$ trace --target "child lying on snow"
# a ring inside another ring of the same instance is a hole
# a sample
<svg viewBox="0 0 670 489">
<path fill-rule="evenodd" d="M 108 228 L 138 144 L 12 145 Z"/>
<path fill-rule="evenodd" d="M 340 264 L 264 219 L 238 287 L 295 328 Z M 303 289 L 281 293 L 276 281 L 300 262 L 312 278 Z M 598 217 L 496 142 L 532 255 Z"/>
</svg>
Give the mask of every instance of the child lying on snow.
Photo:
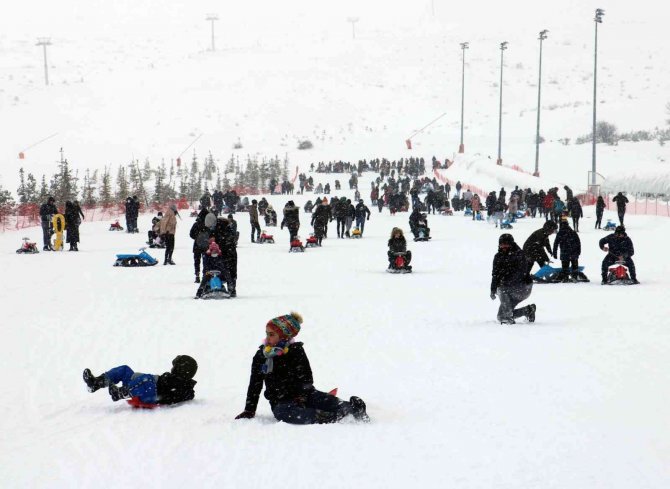
<svg viewBox="0 0 670 489">
<path fill-rule="evenodd" d="M 358 421 L 369 421 L 364 401 L 357 397 L 351 397 L 349 402 L 343 401 L 332 395 L 314 389 L 311 368 L 302 343 L 293 341 L 299 332 L 303 318 L 297 313 L 292 313 L 271 319 L 266 326 L 266 338 L 253 358 L 245 410 L 234 419 L 254 418 L 261 390 L 265 383 L 265 395 L 277 420 L 293 424 L 336 423 L 350 414 Z"/>
<path fill-rule="evenodd" d="M 83 378 L 88 387 L 89 392 L 94 392 L 104 387 L 109 387 L 109 392 L 113 401 L 138 397 L 139 402 L 146 404 L 168 405 L 194 399 L 194 388 L 196 381 L 192 380 L 198 368 L 197 362 L 191 357 L 187 355 L 178 355 L 172 362 L 173 367 L 170 372 L 166 372 L 161 375 L 155 375 L 136 372 L 126 365 L 115 367 L 96 378 L 88 368 L 83 371 Z M 122 382 L 122 387 L 116 386 L 118 382 Z"/>
</svg>

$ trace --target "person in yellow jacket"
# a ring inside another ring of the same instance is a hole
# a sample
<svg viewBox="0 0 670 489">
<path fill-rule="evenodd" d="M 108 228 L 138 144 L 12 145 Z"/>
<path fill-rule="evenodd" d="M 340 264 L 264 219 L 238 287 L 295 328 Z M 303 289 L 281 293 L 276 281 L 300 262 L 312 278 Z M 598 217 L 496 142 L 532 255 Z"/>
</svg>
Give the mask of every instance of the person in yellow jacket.
<svg viewBox="0 0 670 489">
<path fill-rule="evenodd" d="M 177 221 L 176 217 L 179 215 L 175 204 L 173 204 L 164 212 L 164 216 L 160 222 L 160 233 L 162 241 L 165 243 L 165 254 L 164 265 L 175 265 L 175 263 L 172 259 L 172 255 L 174 250 L 176 229 Z"/>
</svg>

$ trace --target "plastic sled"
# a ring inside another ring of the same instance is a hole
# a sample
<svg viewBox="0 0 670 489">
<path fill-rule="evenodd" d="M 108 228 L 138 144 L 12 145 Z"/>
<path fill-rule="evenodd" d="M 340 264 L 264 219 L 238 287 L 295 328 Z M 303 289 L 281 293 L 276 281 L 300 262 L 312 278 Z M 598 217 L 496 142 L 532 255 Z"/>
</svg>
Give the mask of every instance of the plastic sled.
<svg viewBox="0 0 670 489">
<path fill-rule="evenodd" d="M 114 266 L 131 267 L 139 267 L 152 266 L 156 265 L 158 261 L 145 251 L 145 248 L 140 248 L 140 254 L 116 254 L 117 257 Z"/>
<path fill-rule="evenodd" d="M 607 277 L 605 283 L 607 285 L 631 285 L 633 282 L 630 276 L 628 268 L 623 261 L 619 261 L 608 268 Z"/>
<path fill-rule="evenodd" d="M 392 263 L 387 270 L 388 273 L 398 274 L 401 273 L 405 274 L 406 273 L 411 273 L 412 269 L 410 265 L 406 265 L 405 255 L 407 254 L 403 253 L 395 253 L 395 257 Z"/>
<path fill-rule="evenodd" d="M 464 216 L 472 216 L 473 212 L 472 212 L 471 208 L 466 208 L 464 212 Z"/>
<path fill-rule="evenodd" d="M 266 234 L 265 232 L 262 232 L 257 241 L 257 243 L 262 244 L 266 243 L 269 244 L 274 244 L 274 242 L 273 235 Z"/>
<path fill-rule="evenodd" d="M 440 215 L 447 216 L 453 216 L 453 212 L 451 208 L 442 207 L 444 208 L 440 208 L 439 211 Z"/>
<path fill-rule="evenodd" d="M 616 229 L 616 225 L 612 220 L 608 219 L 606 225 L 602 227 L 603 231 L 613 231 Z"/>
<path fill-rule="evenodd" d="M 352 230 L 351 237 L 355 239 L 359 239 L 362 238 L 362 234 L 359 228 L 357 227 L 356 227 Z"/>
<path fill-rule="evenodd" d="M 196 299 L 211 300 L 217 300 L 230 298 L 230 294 L 223 284 L 220 277 L 221 271 L 217 270 L 209 270 L 203 279 L 205 285 L 200 287 L 196 296 Z"/>
<path fill-rule="evenodd" d="M 159 407 L 159 404 L 151 403 L 145 403 L 141 401 L 139 397 L 135 396 L 137 397 L 132 397 L 131 399 L 127 400 L 127 403 L 134 408 L 139 409 L 153 409 Z"/>
<path fill-rule="evenodd" d="M 40 253 L 36 243 L 29 241 L 29 238 L 25 237 L 23 239 L 23 243 L 20 248 L 16 250 L 16 254 L 33 254 Z"/>
<path fill-rule="evenodd" d="M 123 231 L 124 229 L 117 220 L 115 223 L 110 224 L 109 231 Z"/>
<path fill-rule="evenodd" d="M 289 252 L 292 253 L 299 252 L 303 252 L 306 250 L 305 249 L 302 242 L 298 239 L 294 239 L 292 242 L 291 240 Z"/>
<path fill-rule="evenodd" d="M 521 210 L 518 210 L 515 215 L 515 219 L 521 219 L 526 217 L 527 213 Z"/>
<path fill-rule="evenodd" d="M 425 228 L 419 228 L 417 235 L 415 236 L 414 241 L 418 242 L 421 241 L 427 241 L 431 239 L 431 238 L 426 231 Z"/>
<path fill-rule="evenodd" d="M 501 229 L 513 229 L 513 227 L 511 224 L 510 220 L 506 219 L 503 219 L 500 226 Z"/>
<path fill-rule="evenodd" d="M 310 235 L 307 239 L 305 243 L 305 247 L 309 248 L 312 247 L 317 247 L 319 246 L 317 238 L 313 235 Z"/>
<path fill-rule="evenodd" d="M 583 272 L 584 268 L 583 266 L 578 267 L 578 271 L 576 275 L 569 272 L 564 274 L 562 268 L 552 267 L 549 265 L 545 265 L 537 271 L 532 277 L 535 283 L 566 283 L 589 282 L 589 280 Z"/>
</svg>

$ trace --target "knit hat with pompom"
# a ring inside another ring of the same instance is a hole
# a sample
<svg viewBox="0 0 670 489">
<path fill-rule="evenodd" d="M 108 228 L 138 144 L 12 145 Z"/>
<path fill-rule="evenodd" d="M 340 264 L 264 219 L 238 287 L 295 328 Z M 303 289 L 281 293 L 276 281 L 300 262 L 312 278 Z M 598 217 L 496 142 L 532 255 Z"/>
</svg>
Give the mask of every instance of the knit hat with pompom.
<svg viewBox="0 0 670 489">
<path fill-rule="evenodd" d="M 291 312 L 288 314 L 276 317 L 268 321 L 267 325 L 275 331 L 282 338 L 289 339 L 295 337 L 299 333 L 303 319 L 299 313 L 295 312 Z"/>
</svg>

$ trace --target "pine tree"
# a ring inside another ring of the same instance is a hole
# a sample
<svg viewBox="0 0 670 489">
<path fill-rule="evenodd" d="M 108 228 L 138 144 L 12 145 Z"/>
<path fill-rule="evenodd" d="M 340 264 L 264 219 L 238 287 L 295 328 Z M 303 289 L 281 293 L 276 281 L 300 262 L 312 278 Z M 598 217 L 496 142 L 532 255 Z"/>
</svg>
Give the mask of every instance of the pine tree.
<svg viewBox="0 0 670 489">
<path fill-rule="evenodd" d="M 197 157 L 194 151 L 189 178 L 188 192 L 187 199 L 190 201 L 197 201 L 200 197 L 202 193 L 202 180 L 201 175 L 199 171 L 199 167 Z"/>
<path fill-rule="evenodd" d="M 126 169 L 123 165 L 119 167 L 117 175 L 116 184 L 117 189 L 116 196 L 116 201 L 124 201 L 129 195 L 129 186 L 126 174 Z"/>
<path fill-rule="evenodd" d="M 52 178 L 50 185 L 50 191 L 58 203 L 62 203 L 69 201 L 76 200 L 78 192 L 77 183 L 78 177 L 72 174 L 67 160 L 62 157 L 63 152 L 61 148 L 61 159 L 58 166 L 58 171 Z"/>
<path fill-rule="evenodd" d="M 141 176 L 137 166 L 135 162 L 131 162 L 129 166 L 129 184 L 130 194 L 135 195 L 140 194 L 141 180 Z"/>
<path fill-rule="evenodd" d="M 41 203 L 47 202 L 46 201 L 49 196 L 49 190 L 47 184 L 45 175 L 43 174 L 42 176 L 39 193 L 38 194 L 38 202 Z"/>
<path fill-rule="evenodd" d="M 37 192 L 37 183 L 35 177 L 29 172 L 26 179 L 26 185 L 25 192 L 26 200 L 28 204 L 35 204 L 39 202 Z"/>
<path fill-rule="evenodd" d="M 224 173 L 227 174 L 234 173 L 235 169 L 235 156 L 231 155 L 230 159 L 227 162 Z"/>
<path fill-rule="evenodd" d="M 144 166 L 142 172 L 142 178 L 145 182 L 146 181 L 151 179 L 152 172 L 150 163 L 148 158 L 144 161 Z"/>
<path fill-rule="evenodd" d="M 105 208 L 111 205 L 113 201 L 112 191 L 111 184 L 111 177 L 108 169 L 106 167 L 102 176 L 102 180 L 99 195 L 100 201 Z"/>
<path fill-rule="evenodd" d="M 95 186 L 91 178 L 89 169 L 87 169 L 84 179 L 84 187 L 82 193 L 82 198 L 84 206 L 96 206 L 95 190 Z"/>
<path fill-rule="evenodd" d="M 2 188 L 0 184 L 0 212 L 5 213 L 9 212 L 14 207 L 15 203 L 14 199 L 10 191 Z"/>
<path fill-rule="evenodd" d="M 162 162 L 155 174 L 155 181 L 154 192 L 152 200 L 154 203 L 163 204 L 166 200 L 165 196 L 166 194 L 165 190 L 166 182 L 165 183 L 166 176 L 166 169 L 165 164 L 166 163 Z"/>
<path fill-rule="evenodd" d="M 17 195 L 19 199 L 19 204 L 26 204 L 28 201 L 26 194 L 26 185 L 25 180 L 24 169 L 21 167 L 19 171 L 20 184 L 17 190 Z"/>
<path fill-rule="evenodd" d="M 213 177 L 217 170 L 217 168 L 212 155 L 211 150 L 205 160 L 203 172 L 203 179 L 207 181 L 212 181 Z"/>
</svg>

